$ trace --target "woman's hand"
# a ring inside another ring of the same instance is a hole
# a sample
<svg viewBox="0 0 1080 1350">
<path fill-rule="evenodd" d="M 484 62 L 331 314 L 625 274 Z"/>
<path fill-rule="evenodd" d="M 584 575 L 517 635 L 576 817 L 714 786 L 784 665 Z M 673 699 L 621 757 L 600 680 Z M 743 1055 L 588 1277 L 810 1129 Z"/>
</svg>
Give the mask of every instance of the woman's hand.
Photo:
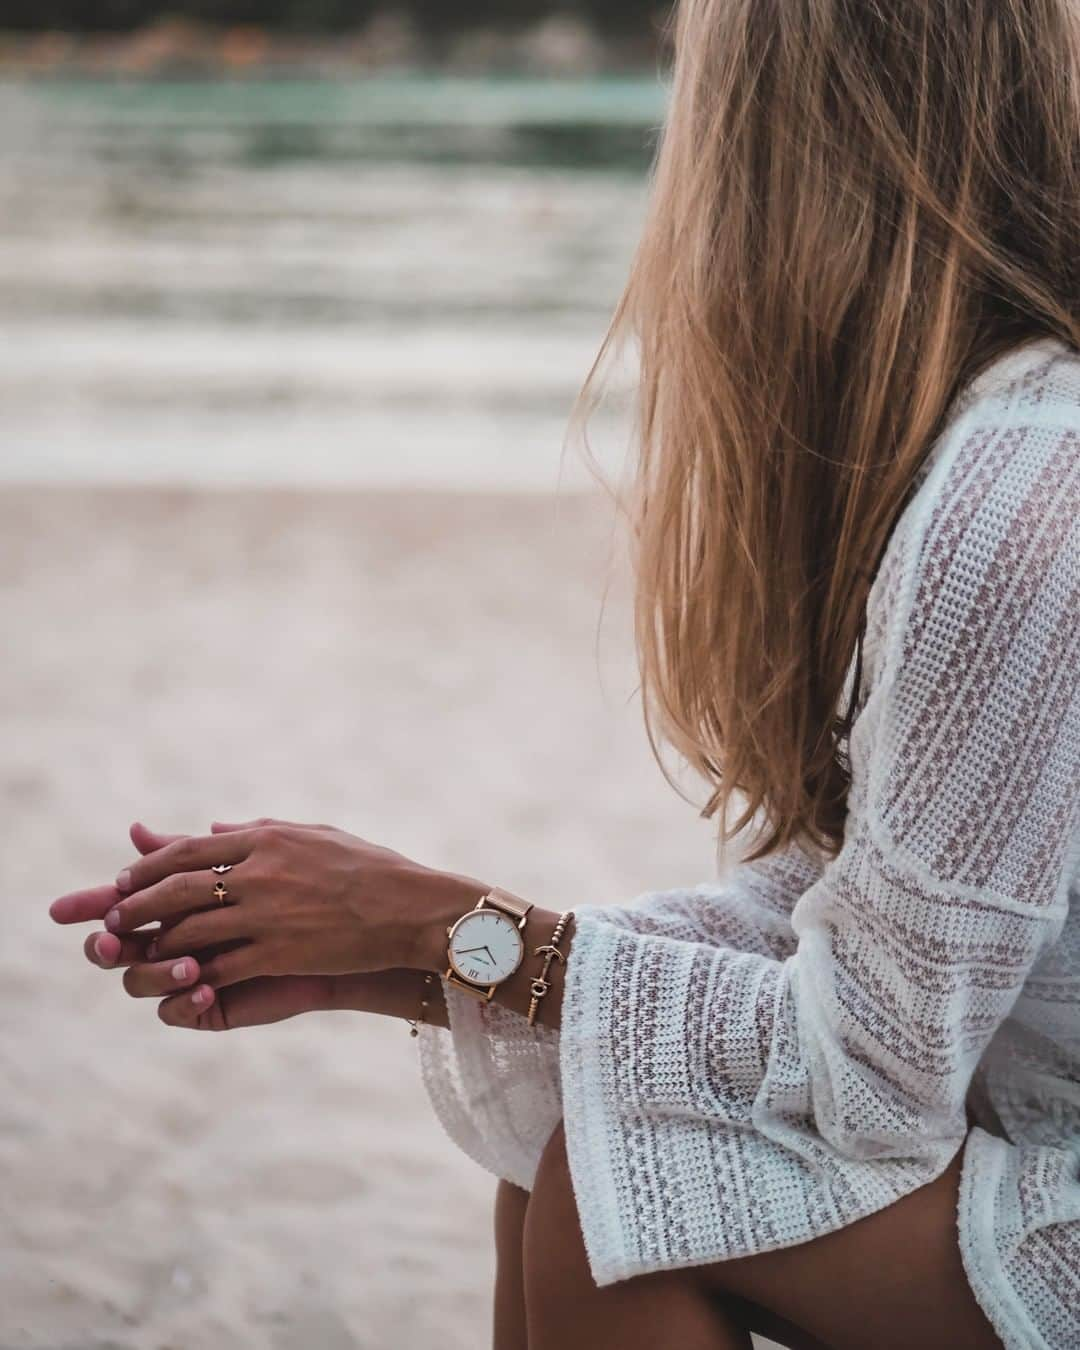
<svg viewBox="0 0 1080 1350">
<path fill-rule="evenodd" d="M 124 987 L 135 998 L 159 998 L 158 1015 L 167 1025 L 217 1031 L 268 1024 L 313 1011 L 347 1009 L 412 1019 L 418 1015 L 421 997 L 428 1001 L 425 1020 L 435 1025 L 447 1025 L 441 984 L 425 985 L 423 972 L 412 970 L 390 970 L 361 975 L 261 977 L 240 982 L 218 991 L 203 981 L 203 967 L 195 957 L 155 962 L 145 961 L 145 949 L 152 935 L 138 934 L 122 940 L 109 933 L 97 933 L 86 939 L 85 954 L 92 963 L 106 970 L 125 966 Z"/>
<path fill-rule="evenodd" d="M 54 902 L 51 912 L 59 922 L 76 922 L 105 915 L 107 930 L 161 972 L 179 957 L 194 961 L 193 953 L 226 946 L 200 965 L 200 982 L 216 989 L 264 976 L 349 974 L 403 967 L 431 970 L 445 944 L 444 929 L 489 888 L 473 879 L 430 869 L 389 850 L 328 826 L 305 827 L 281 822 L 256 822 L 244 827 L 221 827 L 209 836 L 177 838 L 145 854 L 122 871 L 114 886 L 78 892 Z M 155 921 L 163 926 L 144 943 L 138 930 Z M 224 885 L 225 896 L 214 898 L 218 885 Z M 230 870 L 219 874 L 209 869 L 223 865 Z"/>
</svg>

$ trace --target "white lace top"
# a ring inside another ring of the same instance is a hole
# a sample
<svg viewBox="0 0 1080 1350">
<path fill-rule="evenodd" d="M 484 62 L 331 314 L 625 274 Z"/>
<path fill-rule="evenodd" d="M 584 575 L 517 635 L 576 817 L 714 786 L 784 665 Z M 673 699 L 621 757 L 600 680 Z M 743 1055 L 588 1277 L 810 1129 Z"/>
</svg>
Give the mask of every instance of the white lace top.
<svg viewBox="0 0 1080 1350">
<path fill-rule="evenodd" d="M 843 849 L 824 868 L 798 849 L 735 868 L 727 879 L 603 908 L 566 896 L 577 915 L 559 1033 L 447 988 L 451 1031 L 425 1026 L 420 1044 L 425 1083 L 446 1130 L 481 1166 L 528 1189 L 543 1146 L 561 1115 L 590 1268 L 601 1285 L 646 1272 L 744 1255 L 808 1240 L 874 1212 L 933 1179 L 964 1148 L 958 1236 L 976 1298 L 1008 1347 L 1080 1347 L 1080 356 L 1055 339 L 1038 339 L 998 359 L 960 393 L 890 540 L 868 599 L 861 700 L 850 737 L 852 781 Z"/>
</svg>

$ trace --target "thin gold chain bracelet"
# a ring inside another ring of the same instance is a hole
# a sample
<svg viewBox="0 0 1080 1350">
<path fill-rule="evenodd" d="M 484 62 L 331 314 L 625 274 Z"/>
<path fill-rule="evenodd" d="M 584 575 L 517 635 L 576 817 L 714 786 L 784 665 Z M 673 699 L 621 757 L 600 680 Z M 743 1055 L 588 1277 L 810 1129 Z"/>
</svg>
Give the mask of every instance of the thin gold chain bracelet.
<svg viewBox="0 0 1080 1350">
<path fill-rule="evenodd" d="M 534 955 L 544 955 L 544 960 L 540 975 L 532 980 L 531 987 L 531 998 L 528 1013 L 528 1025 L 534 1025 L 541 1001 L 546 996 L 551 986 L 548 977 L 552 964 L 556 959 L 565 965 L 565 954 L 558 948 L 569 922 L 573 917 L 573 911 L 565 911 L 560 916 L 551 937 L 550 942 L 535 949 Z"/>
<path fill-rule="evenodd" d="M 410 1036 L 416 1038 L 419 1034 L 419 1028 L 425 1021 L 425 1016 L 430 1001 L 428 996 L 435 977 L 434 972 L 429 972 L 425 975 L 421 992 L 421 998 L 418 1016 L 414 1019 L 406 1019 L 410 1027 Z"/>
</svg>

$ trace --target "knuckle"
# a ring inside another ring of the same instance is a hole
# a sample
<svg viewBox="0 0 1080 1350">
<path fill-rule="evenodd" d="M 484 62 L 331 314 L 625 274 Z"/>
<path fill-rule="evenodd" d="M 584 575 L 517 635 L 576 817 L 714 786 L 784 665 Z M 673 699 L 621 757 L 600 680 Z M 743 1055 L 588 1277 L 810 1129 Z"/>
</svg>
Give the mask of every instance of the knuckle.
<svg viewBox="0 0 1080 1350">
<path fill-rule="evenodd" d="M 166 932 L 163 928 L 162 935 L 156 940 L 153 959 L 160 961 L 168 959 L 175 954 L 179 954 L 177 942 L 174 937 L 175 929 L 171 928 Z"/>
<path fill-rule="evenodd" d="M 192 858 L 194 847 L 193 841 L 187 837 L 176 842 L 171 846 L 173 851 L 171 861 L 182 866 L 189 862 Z"/>
</svg>

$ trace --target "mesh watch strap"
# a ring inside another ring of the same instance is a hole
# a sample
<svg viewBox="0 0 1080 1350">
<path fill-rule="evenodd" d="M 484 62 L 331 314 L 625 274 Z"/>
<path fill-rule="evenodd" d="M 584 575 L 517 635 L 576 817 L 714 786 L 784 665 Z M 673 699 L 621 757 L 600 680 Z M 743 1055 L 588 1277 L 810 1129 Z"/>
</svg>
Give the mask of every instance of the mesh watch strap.
<svg viewBox="0 0 1080 1350">
<path fill-rule="evenodd" d="M 489 906 L 503 911 L 516 919 L 524 919 L 528 912 L 534 907 L 532 903 L 514 894 L 496 886 L 491 888 L 477 903 L 476 908 L 483 908 Z"/>
</svg>

